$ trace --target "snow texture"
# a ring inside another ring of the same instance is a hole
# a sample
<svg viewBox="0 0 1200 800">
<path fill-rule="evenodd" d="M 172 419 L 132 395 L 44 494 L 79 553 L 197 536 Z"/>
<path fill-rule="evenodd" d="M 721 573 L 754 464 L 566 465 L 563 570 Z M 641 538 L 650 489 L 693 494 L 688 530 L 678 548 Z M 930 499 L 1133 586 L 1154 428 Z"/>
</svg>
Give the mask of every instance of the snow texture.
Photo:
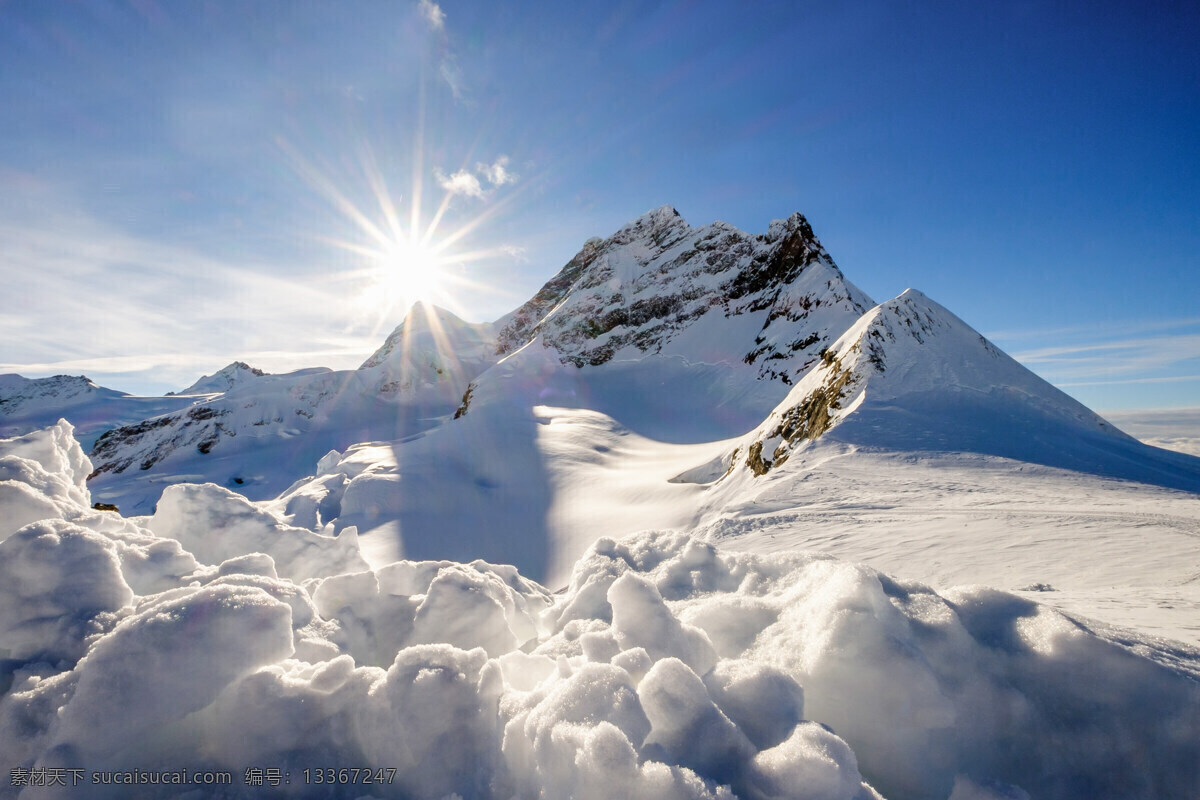
<svg viewBox="0 0 1200 800">
<path fill-rule="evenodd" d="M 6 678 L 0 704 L 0 797 L 125 797 L 126 786 L 34 787 L 21 782 L 38 771 L 228 770 L 233 778 L 222 797 L 263 796 L 264 787 L 245 784 L 246 769 L 279 769 L 292 777 L 278 796 L 443 798 L 628 797 L 727 798 L 1149 798 L 1194 796 L 1200 785 L 1200 652 L 1127 633 L 1116 637 L 1021 596 L 977 586 L 941 591 L 816 554 L 725 552 L 683 533 L 666 531 L 598 541 L 577 561 L 567 589 L 554 595 L 504 565 L 406 561 L 298 580 L 276 566 L 308 562 L 284 548 L 278 561 L 256 549 L 293 534 L 267 525 L 228 493 L 212 486 L 174 487 L 180 503 L 150 518 L 105 524 L 114 514 L 90 510 L 79 478 L 89 467 L 65 424 L 0 444 L 3 453 L 28 453 L 42 467 L 9 478 L 45 498 L 56 514 L 24 526 L 0 543 L 0 637 Z M 129 552 L 154 550 L 147 542 L 197 547 L 190 573 L 135 591 L 127 577 Z M 302 770 L 329 766 L 396 770 L 390 783 L 305 786 Z M 138 786 L 138 797 L 195 797 L 203 786 Z"/>
</svg>

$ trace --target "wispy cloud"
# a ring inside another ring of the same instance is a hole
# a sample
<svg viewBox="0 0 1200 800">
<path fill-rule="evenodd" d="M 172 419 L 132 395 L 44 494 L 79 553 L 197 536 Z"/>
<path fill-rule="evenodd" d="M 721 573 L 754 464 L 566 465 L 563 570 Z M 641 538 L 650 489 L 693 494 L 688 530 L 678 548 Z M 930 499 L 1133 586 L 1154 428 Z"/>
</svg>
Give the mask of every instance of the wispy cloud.
<svg viewBox="0 0 1200 800">
<path fill-rule="evenodd" d="M 502 253 L 508 256 L 515 261 L 527 263 L 528 261 L 526 248 L 515 245 L 502 245 L 499 249 Z"/>
<path fill-rule="evenodd" d="M 479 179 L 473 174 L 464 169 L 447 176 L 440 169 L 435 169 L 434 173 L 439 186 L 450 195 L 461 195 L 484 199 L 485 195 Z"/>
<path fill-rule="evenodd" d="M 1143 384 L 1172 384 L 1197 380 L 1196 372 L 1200 365 L 1200 319 L 1185 319 L 1122 323 L 1101 328 L 1096 326 L 1059 329 L 1056 334 L 1045 333 L 1043 338 L 1058 339 L 1061 343 L 1012 352 L 1013 357 L 1060 387 L 1109 386 Z M 1169 331 L 1161 335 L 1136 335 L 1151 331 Z"/>
<path fill-rule="evenodd" d="M 1062 382 L 1057 385 L 1064 387 L 1079 386 L 1101 386 L 1122 385 L 1191 382 L 1191 381 L 1200 382 L 1200 374 L 1195 375 L 1183 375 L 1163 377 L 1148 377 L 1119 380 L 1075 381 Z"/>
<path fill-rule="evenodd" d="M 420 0 L 418 6 L 418 10 L 421 15 L 427 22 L 432 30 L 439 31 L 444 30 L 445 24 L 445 14 L 439 5 L 428 0 Z"/>
<path fill-rule="evenodd" d="M 1107 322 L 1101 327 L 1094 323 L 1043 329 L 1015 329 L 983 332 L 987 338 L 996 342 L 1003 342 L 1037 338 L 1038 339 L 1067 338 L 1083 336 L 1090 339 L 1096 339 L 1100 333 L 1106 336 L 1130 336 L 1135 334 L 1200 326 L 1200 317 L 1190 317 L 1162 320 L 1142 320 L 1115 322 Z"/>
<path fill-rule="evenodd" d="M 455 100 L 462 100 L 465 93 L 463 76 L 456 57 L 450 46 L 449 36 L 446 27 L 446 14 L 440 6 L 430 0 L 419 0 L 417 8 L 418 13 L 429 29 L 431 33 L 438 37 L 439 57 L 438 72 L 449 88 Z"/>
<path fill-rule="evenodd" d="M 486 180 L 494 186 L 500 186 L 516 182 L 519 176 L 509 171 L 508 166 L 510 159 L 505 155 L 499 155 L 491 165 L 480 163 L 476 164 L 476 172 L 484 176 Z"/>
<path fill-rule="evenodd" d="M 464 86 L 462 73 L 454 56 L 449 54 L 443 56 L 439 69 L 439 73 L 451 90 L 453 97 L 457 100 L 461 100 L 464 95 Z"/>
</svg>

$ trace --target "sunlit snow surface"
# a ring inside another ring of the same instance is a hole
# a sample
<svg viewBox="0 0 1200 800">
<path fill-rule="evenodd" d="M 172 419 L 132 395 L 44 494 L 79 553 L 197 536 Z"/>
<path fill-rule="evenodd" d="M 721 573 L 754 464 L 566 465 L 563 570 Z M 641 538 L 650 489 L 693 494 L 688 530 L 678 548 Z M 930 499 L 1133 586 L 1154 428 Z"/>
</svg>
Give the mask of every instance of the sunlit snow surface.
<svg viewBox="0 0 1200 800">
<path fill-rule="evenodd" d="M 211 485 L 172 487 L 154 517 L 131 519 L 91 509 L 84 479 L 91 466 L 63 424 L 0 444 L 0 642 L 6 656 L 0 710 L 0 792 L 9 797 L 145 797 L 270 796 L 442 798 L 627 797 L 859 798 L 1194 797 L 1200 789 L 1200 652 L 1189 646 L 1081 622 L 1024 597 L 977 586 L 940 591 L 825 556 L 792 552 L 731 552 L 680 533 L 645 533 L 618 541 L 601 538 L 575 565 L 567 590 L 554 595 L 502 565 L 401 561 L 364 570 L 352 531 L 332 538 L 285 524 L 231 492 Z M 196 787 L 19 787 L 20 775 L 62 768 L 88 777 L 109 770 L 215 770 L 233 775 L 223 794 Z M 336 786 L 305 784 L 304 768 L 394 768 L 392 783 Z M 276 788 L 245 785 L 246 770 L 280 769 L 291 781 Z"/>
</svg>

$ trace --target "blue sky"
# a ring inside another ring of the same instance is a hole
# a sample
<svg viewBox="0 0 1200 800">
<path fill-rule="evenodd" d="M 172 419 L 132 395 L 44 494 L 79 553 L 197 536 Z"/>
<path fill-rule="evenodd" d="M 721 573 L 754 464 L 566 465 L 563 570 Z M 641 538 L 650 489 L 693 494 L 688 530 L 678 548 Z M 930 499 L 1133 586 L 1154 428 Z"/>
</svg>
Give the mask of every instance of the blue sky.
<svg viewBox="0 0 1200 800">
<path fill-rule="evenodd" d="M 1200 12 L 1190 3 L 737 3 L 209 2 L 0 2 L 0 269 L 6 300 L 0 320 L 0 369 L 32 376 L 81 372 L 113 388 L 161 394 L 238 358 L 273 371 L 313 365 L 357 366 L 404 314 L 404 295 L 380 287 L 371 228 L 387 230 L 386 197 L 406 232 L 416 208 L 420 234 L 443 208 L 429 239 L 449 261 L 439 301 L 471 320 L 495 319 L 527 298 L 593 235 L 606 235 L 650 208 L 671 203 L 695 226 L 721 218 L 753 233 L 797 209 L 806 215 L 847 276 L 880 302 L 914 286 L 942 303 L 1046 378 L 1096 409 L 1200 406 L 1200 47 Z"/>
</svg>

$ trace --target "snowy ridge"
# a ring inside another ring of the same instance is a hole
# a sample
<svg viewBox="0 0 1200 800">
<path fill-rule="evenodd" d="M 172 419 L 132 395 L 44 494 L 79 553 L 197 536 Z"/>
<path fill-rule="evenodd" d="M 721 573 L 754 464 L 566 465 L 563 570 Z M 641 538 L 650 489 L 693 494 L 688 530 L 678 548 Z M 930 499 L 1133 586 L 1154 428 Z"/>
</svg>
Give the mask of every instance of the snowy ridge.
<svg viewBox="0 0 1200 800">
<path fill-rule="evenodd" d="M 0 375 L 0 436 L 17 435 L 44 428 L 55 423 L 60 417 L 67 416 L 73 420 L 76 435 L 86 448 L 90 448 L 98 436 L 115 426 L 135 423 L 149 417 L 187 407 L 194 402 L 194 398 L 168 397 L 138 397 L 97 385 L 86 377 L 61 375 L 32 380 L 15 374 Z"/>
<path fill-rule="evenodd" d="M 835 343 L 763 424 L 738 444 L 743 465 L 759 476 L 786 462 L 793 452 L 826 434 L 857 445 L 898 450 L 970 451 L 1154 482 L 1195 491 L 1200 489 L 1200 470 L 1187 459 L 1146 448 L 1009 357 L 943 307 L 912 289 L 868 312 Z M 1146 462 L 1141 468 L 1130 460 Z"/>
<path fill-rule="evenodd" d="M 674 209 L 666 205 L 639 218 L 605 240 L 591 239 L 571 261 L 527 303 L 507 318 L 499 337 L 500 353 L 510 354 L 538 336 L 566 362 L 593 366 L 650 353 L 680 355 L 694 361 L 740 361 L 757 366 L 758 376 L 790 382 L 813 362 L 816 354 L 872 303 L 841 274 L 800 213 L 772 223 L 766 234 L 751 236 L 721 221 L 693 230 Z M 710 336 L 684 342 L 679 333 L 705 316 L 735 317 L 752 314 L 754 342 Z"/>
<path fill-rule="evenodd" d="M 299 782 L 302 769 L 336 765 L 395 772 L 365 788 L 380 798 L 644 797 L 845 800 L 940 798 L 1149 798 L 1190 796 L 1200 780 L 1200 651 L 1129 634 L 1102 633 L 1027 599 L 977 586 L 941 592 L 835 559 L 805 554 L 761 555 L 721 551 L 679 533 L 647 533 L 621 541 L 598 540 L 575 566 L 568 589 L 554 596 L 509 568 L 481 562 L 397 561 L 368 570 L 351 561 L 296 560 L 279 549 L 279 540 L 307 541 L 312 533 L 280 525 L 219 486 L 173 487 L 192 494 L 191 504 L 134 521 L 88 508 L 87 459 L 64 424 L 0 444 L 0 487 L 22 487 L 0 498 L 0 646 L 6 653 L 0 702 L 0 796 L 18 796 L 14 778 L 39 767 L 104 771 L 228 770 L 234 777 L 223 796 L 260 797 L 264 788 L 244 782 L 247 767 L 292 772 L 291 797 L 362 796 L 363 784 L 334 793 Z M 204 788 L 188 784 L 138 786 L 139 797 L 184 798 Z M 26 524 L 11 514 L 14 497 L 41 497 L 45 515 Z M 88 785 L 87 797 L 127 797 L 127 785 Z M 305 581 L 306 565 L 325 567 Z"/>
<path fill-rule="evenodd" d="M 173 394 L 184 395 L 217 394 L 227 392 L 245 380 L 251 380 L 256 377 L 261 377 L 265 374 L 262 370 L 252 367 L 244 362 L 235 361 L 210 376 L 205 375 L 188 387 Z"/>
<path fill-rule="evenodd" d="M 114 398 L 128 396 L 124 393 L 100 387 L 85 376 L 58 375 L 40 379 L 28 379 L 16 374 L 0 374 L 0 416 L 16 416 L 36 405 L 39 410 L 51 408 L 61 409 L 94 400 L 100 397 Z"/>
</svg>

